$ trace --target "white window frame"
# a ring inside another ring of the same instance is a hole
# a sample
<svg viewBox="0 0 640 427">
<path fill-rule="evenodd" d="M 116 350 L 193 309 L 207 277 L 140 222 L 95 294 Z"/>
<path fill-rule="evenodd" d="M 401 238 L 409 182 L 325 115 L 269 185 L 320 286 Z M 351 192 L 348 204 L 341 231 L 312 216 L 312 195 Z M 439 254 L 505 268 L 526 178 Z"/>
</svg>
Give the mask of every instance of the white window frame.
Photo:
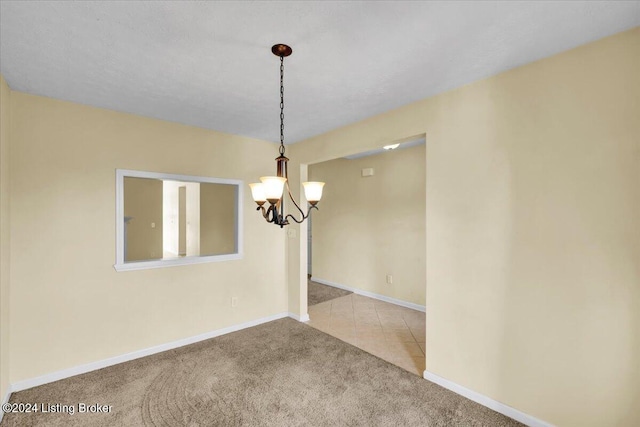
<svg viewBox="0 0 640 427">
<path fill-rule="evenodd" d="M 244 184 L 242 180 L 171 174 L 121 169 L 116 169 L 116 262 L 113 267 L 117 272 L 126 271 L 159 268 L 183 265 L 187 265 L 243 259 L 243 194 Z M 124 177 L 145 178 L 189 182 L 224 184 L 235 185 L 237 189 L 236 208 L 236 221 L 235 240 L 236 253 L 216 255 L 198 256 L 190 256 L 172 259 L 162 260 L 136 261 L 124 262 Z"/>
</svg>

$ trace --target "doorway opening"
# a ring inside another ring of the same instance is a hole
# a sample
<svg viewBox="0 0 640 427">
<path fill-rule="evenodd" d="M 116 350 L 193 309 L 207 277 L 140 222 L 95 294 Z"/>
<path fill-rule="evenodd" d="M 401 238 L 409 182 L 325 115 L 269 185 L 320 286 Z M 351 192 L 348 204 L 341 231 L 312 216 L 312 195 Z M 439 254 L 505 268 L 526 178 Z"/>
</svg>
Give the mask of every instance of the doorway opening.
<svg viewBox="0 0 640 427">
<path fill-rule="evenodd" d="M 392 150 L 378 149 L 310 165 L 307 170 L 309 180 L 325 181 L 327 190 L 323 198 L 321 210 L 307 226 L 307 261 L 308 277 L 306 301 L 308 305 L 309 325 L 369 352 L 420 376 L 425 368 L 426 321 L 425 316 L 426 281 L 426 237 L 425 222 L 426 200 L 426 148 L 424 136 L 403 142 Z"/>
</svg>

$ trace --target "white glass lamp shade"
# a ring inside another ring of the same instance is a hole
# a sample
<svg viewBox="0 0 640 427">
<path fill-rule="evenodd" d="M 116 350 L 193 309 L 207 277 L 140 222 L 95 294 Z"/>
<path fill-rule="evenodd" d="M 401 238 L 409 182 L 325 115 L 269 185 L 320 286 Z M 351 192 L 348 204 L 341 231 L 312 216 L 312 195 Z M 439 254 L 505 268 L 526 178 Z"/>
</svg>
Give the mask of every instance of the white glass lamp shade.
<svg viewBox="0 0 640 427">
<path fill-rule="evenodd" d="M 262 183 L 253 183 L 249 184 L 250 188 L 251 188 L 252 196 L 255 202 L 261 205 L 267 200 L 265 195 L 264 186 Z"/>
<path fill-rule="evenodd" d="M 302 184 L 304 188 L 306 200 L 313 205 L 314 205 L 321 200 L 323 188 L 325 184 L 324 182 L 303 182 Z"/>
<path fill-rule="evenodd" d="M 273 176 L 266 176 L 260 178 L 263 186 L 264 191 L 264 195 L 270 203 L 274 204 L 282 197 L 284 186 L 286 182 L 286 178 Z"/>
</svg>

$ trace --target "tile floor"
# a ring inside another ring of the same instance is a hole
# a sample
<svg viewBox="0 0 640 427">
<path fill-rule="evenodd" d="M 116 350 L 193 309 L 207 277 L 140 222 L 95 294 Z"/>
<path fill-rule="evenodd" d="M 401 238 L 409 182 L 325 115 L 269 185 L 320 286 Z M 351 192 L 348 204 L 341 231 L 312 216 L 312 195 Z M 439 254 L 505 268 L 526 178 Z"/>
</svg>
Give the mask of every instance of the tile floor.
<svg viewBox="0 0 640 427">
<path fill-rule="evenodd" d="M 309 325 L 351 344 L 420 376 L 422 376 L 425 366 L 425 313 L 355 294 L 351 294 L 309 307 L 308 311 L 310 318 Z"/>
</svg>

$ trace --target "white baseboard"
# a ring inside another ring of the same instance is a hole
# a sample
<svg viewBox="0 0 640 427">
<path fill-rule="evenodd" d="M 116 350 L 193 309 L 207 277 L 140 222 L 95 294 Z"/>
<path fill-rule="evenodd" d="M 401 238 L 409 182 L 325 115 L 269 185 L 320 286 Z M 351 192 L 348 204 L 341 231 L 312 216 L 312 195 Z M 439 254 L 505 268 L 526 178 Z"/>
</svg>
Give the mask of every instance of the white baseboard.
<svg viewBox="0 0 640 427">
<path fill-rule="evenodd" d="M 308 313 L 303 316 L 300 316 L 294 313 L 289 312 L 288 316 L 300 322 L 306 322 L 310 320 Z"/>
<path fill-rule="evenodd" d="M 4 396 L 3 397 L 1 404 L 3 405 L 7 403 L 8 403 L 9 400 L 12 393 L 12 388 L 10 383 L 7 388 L 6 395 Z M 0 410 L 0 424 L 2 420 L 3 419 L 4 411 Z"/>
<path fill-rule="evenodd" d="M 309 320 L 308 314 L 302 317 L 292 313 L 284 312 L 262 318 L 183 339 L 149 348 L 55 372 L 34 378 L 20 381 L 9 385 L 6 394 L 2 400 L 2 404 L 7 403 L 12 393 L 49 383 L 103 368 L 198 342 L 286 317 L 290 317 L 298 321 L 304 322 Z M 495 400 L 425 370 L 423 374 L 424 378 L 495 411 L 514 419 L 530 427 L 554 427 L 552 425 Z M 376 298 L 375 294 L 358 290 L 318 279 L 313 279 L 317 282 L 347 290 L 363 295 L 389 302 L 399 301 L 388 297 Z M 418 305 L 401 301 L 404 307 L 418 309 L 404 304 Z M 4 413 L 0 410 L 0 423 L 2 420 Z M 420 306 L 424 312 L 424 306 Z"/>
<path fill-rule="evenodd" d="M 337 283 L 322 279 L 321 279 L 312 276 L 311 281 L 345 290 L 350 291 L 356 294 L 376 299 L 390 303 L 419 311 L 424 312 L 426 311 L 426 307 L 422 305 L 404 301 L 390 297 L 351 287 Z"/>
<path fill-rule="evenodd" d="M 522 423 L 530 427 L 553 427 L 553 425 L 529 415 L 507 405 L 492 399 L 486 396 L 464 387 L 458 384 L 425 370 L 422 376 L 426 379 L 482 405 Z"/>
<path fill-rule="evenodd" d="M 25 380 L 19 381 L 10 385 L 10 391 L 15 392 L 20 391 L 74 376 L 143 357 L 166 351 L 237 331 L 272 321 L 291 316 L 286 312 L 273 315 L 235 325 L 187 338 L 118 356 L 58 371 L 41 376 Z"/>
</svg>

